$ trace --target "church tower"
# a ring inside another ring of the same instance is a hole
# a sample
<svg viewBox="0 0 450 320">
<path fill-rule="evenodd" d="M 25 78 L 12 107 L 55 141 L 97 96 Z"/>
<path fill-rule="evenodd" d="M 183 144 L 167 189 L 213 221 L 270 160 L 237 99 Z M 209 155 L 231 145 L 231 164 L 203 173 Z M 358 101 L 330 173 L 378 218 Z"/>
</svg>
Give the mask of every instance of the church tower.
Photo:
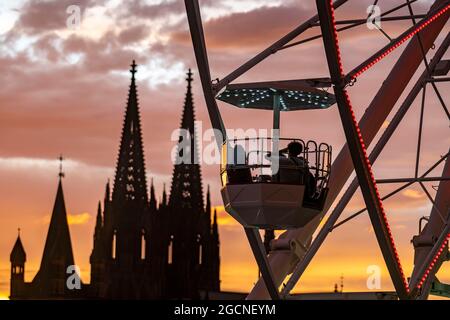
<svg viewBox="0 0 450 320">
<path fill-rule="evenodd" d="M 20 236 L 20 228 L 19 233 L 17 239 L 10 255 L 11 269 L 10 295 L 10 298 L 13 299 L 21 298 L 24 293 L 24 275 L 25 269 L 26 255 Z"/>
<path fill-rule="evenodd" d="M 51 216 L 40 267 L 34 278 L 31 282 L 25 282 L 24 278 L 26 255 L 19 235 L 10 256 L 11 264 L 11 299 L 78 299 L 82 297 L 84 293 L 85 286 L 77 274 L 73 253 L 66 208 L 63 189 L 62 179 L 65 175 L 62 171 L 62 163 L 63 159 L 60 155 L 60 168 L 58 185 L 53 210 Z"/>
<path fill-rule="evenodd" d="M 142 136 L 135 76 L 137 66 L 134 60 L 131 66 L 131 80 L 124 120 L 112 194 L 108 183 L 105 194 L 104 211 L 102 216 L 100 204 L 94 236 L 94 247 L 91 255 L 92 294 L 103 298 L 122 299 L 150 299 L 160 295 L 160 282 L 152 271 L 150 236 L 152 234 L 151 221 L 156 209 L 154 198 L 150 203 L 148 197 Z"/>
<path fill-rule="evenodd" d="M 60 298 L 66 298 L 77 295 L 79 291 L 69 289 L 66 284 L 68 267 L 75 266 L 68 221 L 62 182 L 63 174 L 61 166 L 56 196 L 42 258 L 40 268 L 32 282 L 33 291 L 37 297 L 57 299 Z M 61 164 L 63 159 L 60 157 Z"/>
<path fill-rule="evenodd" d="M 187 75 L 187 87 L 180 129 L 180 134 L 176 162 L 174 166 L 171 189 L 168 203 L 169 235 L 169 256 L 167 269 L 168 275 L 168 296 L 172 298 L 197 298 L 200 290 L 212 290 L 211 269 L 212 265 L 211 248 L 215 246 L 212 242 L 211 217 L 211 205 L 208 191 L 206 208 L 204 204 L 201 171 L 197 151 L 197 142 L 194 128 L 195 124 L 194 106 L 192 92 L 192 73 L 190 69 Z"/>
<path fill-rule="evenodd" d="M 190 299 L 208 296 L 208 291 L 220 291 L 219 270 L 220 263 L 217 213 L 211 218 L 212 210 L 209 186 L 204 204 L 200 167 L 196 155 L 195 119 L 192 92 L 192 72 L 188 73 L 186 94 L 181 124 L 182 133 L 179 141 L 187 145 L 178 149 L 178 160 L 174 166 L 170 196 L 166 192 L 165 184 L 161 200 L 157 201 L 153 178 L 148 191 L 144 160 L 144 154 L 135 75 L 137 71 L 134 60 L 131 66 L 131 78 L 113 186 L 107 181 L 104 199 L 98 203 L 93 240 L 93 249 L 90 256 L 91 270 L 91 284 L 83 284 L 78 288 L 69 288 L 68 266 L 75 266 L 62 184 L 63 173 L 61 164 L 57 191 L 40 268 L 32 282 L 26 283 L 24 279 L 26 256 L 19 234 L 10 256 L 11 266 L 11 298 L 26 299 L 163 299 Z"/>
<path fill-rule="evenodd" d="M 185 98 L 180 130 L 179 145 L 176 162 L 173 172 L 172 183 L 169 200 L 169 207 L 188 208 L 194 211 L 198 212 L 204 208 L 203 195 L 200 166 L 198 162 L 197 143 L 195 133 L 195 120 L 192 90 L 192 82 L 193 80 L 190 68 L 186 78 L 187 84 L 187 90 Z"/>
<path fill-rule="evenodd" d="M 96 224 L 94 232 L 94 245 L 90 259 L 91 265 L 91 284 L 89 289 L 91 297 L 105 299 L 181 299 L 198 298 L 201 291 L 220 291 L 219 276 L 219 240 L 216 216 L 212 224 L 212 211 L 209 189 L 207 194 L 206 207 L 204 202 L 200 166 L 197 162 L 195 133 L 194 128 L 195 119 L 192 92 L 192 74 L 189 70 L 187 80 L 187 89 L 181 123 L 181 130 L 177 161 L 174 167 L 170 195 L 164 190 L 159 204 L 156 198 L 156 192 L 152 179 L 148 196 L 144 162 L 144 155 L 135 79 L 136 65 L 133 60 L 131 71 L 132 75 L 113 188 L 107 183 L 103 204 L 98 204 Z"/>
</svg>

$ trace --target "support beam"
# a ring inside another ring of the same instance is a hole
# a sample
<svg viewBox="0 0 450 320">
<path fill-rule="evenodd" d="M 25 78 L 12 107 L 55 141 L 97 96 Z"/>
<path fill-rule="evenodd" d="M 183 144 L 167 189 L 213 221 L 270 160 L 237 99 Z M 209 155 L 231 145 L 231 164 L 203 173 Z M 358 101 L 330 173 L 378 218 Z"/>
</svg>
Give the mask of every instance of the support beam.
<svg viewBox="0 0 450 320">
<path fill-rule="evenodd" d="M 273 278 L 272 272 L 268 262 L 263 242 L 262 241 L 258 229 L 254 228 L 244 228 L 250 245 L 255 258 L 264 281 L 269 293 L 272 300 L 279 300 L 279 293 L 277 288 L 274 283 Z"/>
<path fill-rule="evenodd" d="M 378 243 L 390 274 L 393 284 L 400 299 L 407 298 L 407 288 L 404 275 L 386 218 L 385 214 L 376 185 L 361 134 L 351 106 L 349 96 L 344 88 L 345 84 L 337 37 L 337 33 L 335 32 L 334 15 L 328 0 L 316 0 L 321 26 L 322 35 L 328 64 L 341 119 L 347 142 L 351 155 L 353 163 L 360 187 Z"/>
<path fill-rule="evenodd" d="M 354 178 L 350 185 L 339 201 L 335 208 L 332 212 L 324 225 L 314 240 L 311 246 L 301 261 L 296 266 L 293 273 L 282 292 L 282 296 L 286 296 L 292 290 L 328 235 L 333 229 L 337 221 L 359 186 L 356 178 Z M 369 156 L 369 160 L 374 163 L 394 133 L 415 100 L 421 89 L 423 80 L 428 77 L 428 73 L 426 69 L 419 78 L 390 122 Z M 433 70 L 440 61 L 450 45 L 450 34 L 448 34 L 436 52 L 430 63 L 430 70 Z"/>
<path fill-rule="evenodd" d="M 448 82 L 450 81 L 450 77 L 445 77 L 439 78 L 439 77 L 437 78 L 431 78 L 426 80 L 426 81 L 431 83 L 432 82 L 436 83 L 441 82 Z"/>
<path fill-rule="evenodd" d="M 429 251 L 427 256 L 421 264 L 420 267 L 416 268 L 417 271 L 411 279 L 410 283 L 412 291 L 411 292 L 411 296 L 414 297 L 420 293 L 420 289 L 424 287 L 425 282 L 433 281 L 434 274 L 436 273 L 443 261 L 444 255 L 442 255 L 443 251 L 447 252 L 447 248 L 448 240 L 450 236 L 450 225 L 448 220 L 440 234 L 435 243 Z"/>
<path fill-rule="evenodd" d="M 293 30 L 271 45 L 263 51 L 252 58 L 222 79 L 213 87 L 216 93 L 240 76 L 251 69 L 269 56 L 275 53 L 288 43 L 310 28 L 310 27 L 319 20 L 318 15 L 316 15 L 311 18 Z M 334 8 L 338 8 L 349 0 L 336 0 L 334 3 Z"/>
<path fill-rule="evenodd" d="M 398 21 L 407 20 L 408 20 L 412 18 L 420 19 L 425 17 L 425 15 L 404 15 L 400 16 L 384 17 L 380 16 L 380 22 Z M 360 25 L 365 24 L 367 23 L 367 19 L 352 19 L 348 20 L 344 20 L 336 21 L 336 25 L 343 25 L 356 24 Z M 319 22 L 315 25 L 320 26 Z"/>
<path fill-rule="evenodd" d="M 438 243 L 438 239 L 434 242 L 427 241 L 427 239 L 436 239 L 439 235 L 443 237 L 446 232 L 448 233 L 450 214 L 450 181 L 441 181 L 435 198 L 435 204 L 432 208 L 428 222 L 419 235 L 414 237 L 412 242 L 413 242 L 415 248 L 414 267 L 411 279 L 411 286 L 416 286 L 418 279 L 422 278 L 423 272 L 430 264 L 430 255 L 432 257 Z M 450 158 L 448 156 L 441 176 L 450 176 Z M 432 281 L 432 276 L 436 270 L 433 270 L 433 272 L 426 281 L 423 286 L 428 286 L 430 280 Z M 445 222 L 442 221 L 440 213 L 444 213 L 445 214 L 444 218 Z"/>
<path fill-rule="evenodd" d="M 398 183 L 419 182 L 432 182 L 445 181 L 449 181 L 450 177 L 418 177 L 416 178 L 402 178 L 382 179 L 378 179 L 376 180 L 377 184 L 387 184 Z"/>
<path fill-rule="evenodd" d="M 408 44 L 365 112 L 359 123 L 366 146 L 370 144 L 395 104 L 398 100 L 422 61 L 422 52 L 416 37 L 414 37 Z M 330 188 L 326 203 L 322 214 L 302 228 L 287 231 L 278 237 L 284 241 L 296 241 L 309 248 L 312 235 L 319 225 L 323 217 L 337 197 L 345 183 L 353 171 L 353 167 L 347 145 L 344 146 L 334 161 L 332 167 L 329 188 Z M 281 285 L 287 275 L 292 272 L 294 267 L 302 257 L 292 253 L 272 251 L 269 257 L 269 261 L 274 273 L 275 280 L 277 285 Z M 429 50 L 448 20 L 448 15 L 443 15 L 432 24 L 421 32 L 425 53 Z M 259 281 L 248 296 L 253 299 L 261 299 L 266 298 L 268 294 L 263 282 Z"/>
<path fill-rule="evenodd" d="M 348 83 L 357 77 L 369 67 L 373 65 L 387 54 L 411 37 L 418 34 L 420 30 L 424 30 L 434 23 L 435 20 L 443 16 L 448 18 L 450 10 L 450 0 L 444 0 L 440 1 L 436 1 L 434 5 L 427 16 L 417 23 L 408 29 L 388 44 L 379 50 L 374 54 L 352 70 L 347 74 L 345 78 L 345 82 Z"/>
<path fill-rule="evenodd" d="M 314 40 L 319 39 L 323 36 L 321 34 L 319 35 L 313 36 L 299 41 L 293 42 L 284 46 L 284 47 L 280 48 L 280 50 L 282 50 L 295 46 Z M 406 6 L 407 6 L 407 3 L 404 3 L 397 6 L 385 12 L 383 12 L 380 16 L 382 22 L 385 18 L 386 19 L 390 17 L 384 17 L 396 11 L 401 9 Z M 356 23 L 342 27 L 337 30 L 339 32 L 351 29 L 353 28 L 367 23 L 367 18 L 363 20 L 362 19 L 357 23 Z M 412 3 L 417 1 L 419 0 L 411 0 L 410 3 Z M 313 26 L 318 26 L 321 24 L 317 23 Z"/>
<path fill-rule="evenodd" d="M 211 122 L 212 127 L 215 131 L 216 142 L 218 146 L 218 150 L 221 150 L 222 145 L 226 140 L 226 132 L 215 97 L 211 84 L 211 77 L 203 29 L 201 16 L 199 7 L 198 0 L 185 0 L 185 4 L 192 41 L 198 68 L 206 104 Z"/>
<path fill-rule="evenodd" d="M 366 208 L 364 208 L 349 216 L 343 220 L 336 224 L 331 228 L 330 232 L 349 221 L 358 216 L 362 213 L 366 211 Z M 410 181 L 412 182 L 408 182 L 401 186 L 390 192 L 386 195 L 382 197 L 383 201 L 389 198 L 408 187 L 414 183 L 414 181 Z M 440 159 L 428 169 L 426 173 L 420 177 L 424 177 L 437 167 L 440 163 L 447 159 L 448 155 L 450 154 L 447 154 Z"/>
</svg>

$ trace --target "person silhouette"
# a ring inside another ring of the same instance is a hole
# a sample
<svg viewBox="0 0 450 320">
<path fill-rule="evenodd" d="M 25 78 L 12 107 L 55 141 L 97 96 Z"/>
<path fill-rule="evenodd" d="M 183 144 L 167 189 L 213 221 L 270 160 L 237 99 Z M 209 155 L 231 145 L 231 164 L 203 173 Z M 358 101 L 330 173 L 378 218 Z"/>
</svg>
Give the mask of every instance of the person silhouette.
<svg viewBox="0 0 450 320">
<path fill-rule="evenodd" d="M 303 145 L 296 141 L 291 141 L 288 146 L 288 154 L 289 160 L 293 162 L 298 169 L 300 177 L 300 179 L 306 187 L 306 195 L 310 198 L 314 197 L 316 190 L 316 180 L 310 170 L 307 162 L 303 156 L 300 155 L 303 153 Z"/>
<path fill-rule="evenodd" d="M 246 154 L 245 150 L 242 145 L 236 144 L 233 149 L 233 155 L 227 169 L 228 183 L 231 184 L 245 184 L 252 183 L 252 177 L 250 168 L 246 164 Z"/>
</svg>

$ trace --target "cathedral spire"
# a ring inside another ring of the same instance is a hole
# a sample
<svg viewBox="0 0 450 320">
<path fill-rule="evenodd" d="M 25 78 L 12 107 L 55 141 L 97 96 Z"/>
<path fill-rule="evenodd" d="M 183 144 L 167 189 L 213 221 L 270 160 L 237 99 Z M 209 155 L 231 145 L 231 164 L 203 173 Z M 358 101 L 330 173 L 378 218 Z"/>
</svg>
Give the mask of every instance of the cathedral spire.
<svg viewBox="0 0 450 320">
<path fill-rule="evenodd" d="M 186 79 L 187 83 L 187 87 L 181 123 L 180 142 L 177 155 L 180 157 L 174 167 L 170 196 L 169 201 L 169 206 L 184 208 L 191 208 L 198 212 L 204 211 L 204 206 L 200 166 L 198 162 L 195 131 L 195 120 L 193 99 L 192 92 L 192 82 L 193 80 L 190 68 Z"/>
<path fill-rule="evenodd" d="M 155 193 L 154 182 L 152 177 L 151 181 L 150 194 L 150 207 L 152 210 L 156 210 L 157 208 L 157 203 Z"/>
<path fill-rule="evenodd" d="M 218 242 L 219 235 L 218 228 L 217 213 L 217 209 L 215 209 L 214 212 L 213 224 L 212 229 L 212 233 L 216 241 Z"/>
<path fill-rule="evenodd" d="M 58 174 L 60 181 L 65 175 L 63 171 L 63 163 L 64 159 L 62 154 L 60 154 L 59 158 L 58 156 L 59 163 L 60 161 L 59 168 L 59 174 Z"/>
<path fill-rule="evenodd" d="M 187 75 L 186 82 L 187 80 L 187 87 L 185 99 L 183 112 L 181 125 L 181 129 L 188 129 L 192 136 L 194 133 L 194 127 L 195 121 L 193 99 L 192 90 L 193 74 L 191 70 L 192 69 L 189 69 Z"/>
<path fill-rule="evenodd" d="M 66 209 L 61 178 L 58 183 L 58 187 L 47 236 L 40 268 L 38 273 L 34 281 L 49 281 L 56 271 L 54 269 L 55 264 L 61 266 L 61 270 L 57 272 L 65 273 L 67 266 L 74 265 L 74 261 L 69 228 Z"/>
<path fill-rule="evenodd" d="M 140 118 L 139 113 L 137 91 L 135 82 L 136 64 L 134 60 L 131 66 L 131 83 L 129 91 L 128 100 L 125 116 L 117 164 L 112 197 L 112 201 L 116 203 L 123 203 L 132 202 L 144 206 L 148 203 L 147 187 L 145 173 L 144 157 Z"/>
<path fill-rule="evenodd" d="M 135 60 L 133 60 L 131 65 L 132 69 L 131 67 L 130 71 L 132 75 L 132 80 L 134 83 L 135 79 L 135 75 L 137 72 L 137 63 L 136 65 Z"/>
<path fill-rule="evenodd" d="M 162 197 L 161 206 L 167 206 L 167 196 L 166 189 L 166 185 L 164 182 L 163 186 L 163 190 Z"/>
<path fill-rule="evenodd" d="M 98 205 L 97 215 L 96 222 L 94 238 L 98 236 L 103 225 L 102 212 L 101 203 L 99 200 Z"/>
<path fill-rule="evenodd" d="M 210 191 L 210 187 L 208 183 L 207 189 L 206 202 L 205 215 L 206 213 L 207 224 L 208 228 L 211 228 L 211 206 Z"/>
<path fill-rule="evenodd" d="M 104 207 L 106 207 L 107 201 L 108 203 L 111 199 L 110 198 L 110 181 L 109 178 L 106 184 L 105 190 Z"/>
</svg>

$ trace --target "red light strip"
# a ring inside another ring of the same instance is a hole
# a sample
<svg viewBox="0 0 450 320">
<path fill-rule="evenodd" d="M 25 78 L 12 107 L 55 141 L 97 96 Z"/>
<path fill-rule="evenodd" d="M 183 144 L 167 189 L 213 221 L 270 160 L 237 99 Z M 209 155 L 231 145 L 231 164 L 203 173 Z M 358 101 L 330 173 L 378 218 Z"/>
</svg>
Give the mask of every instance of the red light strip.
<svg viewBox="0 0 450 320">
<path fill-rule="evenodd" d="M 417 289 L 420 289 L 428 277 L 430 272 L 431 272 L 435 265 L 438 260 L 443 252 L 450 239 L 450 233 L 448 233 L 440 248 L 437 252 L 435 256 L 432 261 L 423 275 L 421 279 L 417 285 Z"/>
<path fill-rule="evenodd" d="M 370 161 L 367 155 L 366 147 L 357 121 L 347 92 L 343 90 L 349 108 L 352 115 L 352 119 L 357 132 L 358 138 L 362 148 L 366 164 L 367 164 L 373 186 L 375 190 L 378 202 L 381 209 L 383 221 L 388 234 L 391 246 L 394 253 L 397 264 L 407 293 L 409 293 L 409 288 L 408 283 L 405 277 L 400 260 L 386 215 L 379 192 L 377 186 L 373 173 Z M 344 76 L 343 67 L 339 45 L 338 40 L 338 35 L 335 22 L 335 16 L 334 12 L 333 1 L 329 0 L 330 2 L 331 13 L 331 17 L 335 39 L 336 39 L 335 48 L 337 52 L 338 59 L 340 72 L 342 77 Z"/>
<path fill-rule="evenodd" d="M 406 41 L 415 35 L 426 27 L 434 21 L 440 16 L 450 9 L 450 5 L 448 5 L 442 9 L 428 20 L 423 22 L 412 31 L 404 37 L 396 42 L 390 47 L 380 54 L 369 63 L 355 73 L 351 75 L 351 79 L 354 80 L 363 73 L 373 66 L 392 52 L 400 46 Z"/>
</svg>

